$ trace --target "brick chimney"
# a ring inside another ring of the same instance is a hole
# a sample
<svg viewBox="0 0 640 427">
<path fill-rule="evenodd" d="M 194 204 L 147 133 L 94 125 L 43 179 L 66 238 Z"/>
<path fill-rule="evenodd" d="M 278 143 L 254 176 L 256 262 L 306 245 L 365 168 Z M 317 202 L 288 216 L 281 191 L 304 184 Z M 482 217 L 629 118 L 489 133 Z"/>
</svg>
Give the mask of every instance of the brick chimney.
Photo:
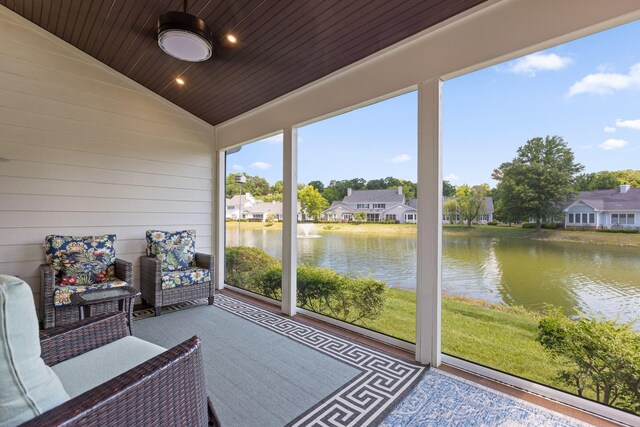
<svg viewBox="0 0 640 427">
<path fill-rule="evenodd" d="M 351 196 L 352 194 L 352 190 L 351 188 L 347 188 L 347 196 Z"/>
<path fill-rule="evenodd" d="M 403 195 L 403 188 L 402 186 L 398 186 L 398 190 L 397 190 L 399 195 Z"/>
<path fill-rule="evenodd" d="M 630 185 L 628 184 L 622 184 L 624 185 L 620 185 L 620 193 L 628 193 L 626 192 L 630 189 Z"/>
</svg>

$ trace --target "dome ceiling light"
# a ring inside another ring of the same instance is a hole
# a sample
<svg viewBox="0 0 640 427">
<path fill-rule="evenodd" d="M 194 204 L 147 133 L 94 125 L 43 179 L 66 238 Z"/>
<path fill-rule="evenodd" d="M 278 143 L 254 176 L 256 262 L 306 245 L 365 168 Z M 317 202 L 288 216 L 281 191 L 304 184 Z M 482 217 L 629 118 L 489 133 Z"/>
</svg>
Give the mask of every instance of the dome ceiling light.
<svg viewBox="0 0 640 427">
<path fill-rule="evenodd" d="M 163 51 L 171 56 L 184 61 L 193 62 L 201 62 L 210 58 L 213 52 L 212 47 L 213 36 L 206 22 L 202 19 L 187 13 L 187 0 L 184 1 L 184 12 L 174 11 L 168 12 L 160 16 L 158 20 L 158 44 Z"/>
</svg>

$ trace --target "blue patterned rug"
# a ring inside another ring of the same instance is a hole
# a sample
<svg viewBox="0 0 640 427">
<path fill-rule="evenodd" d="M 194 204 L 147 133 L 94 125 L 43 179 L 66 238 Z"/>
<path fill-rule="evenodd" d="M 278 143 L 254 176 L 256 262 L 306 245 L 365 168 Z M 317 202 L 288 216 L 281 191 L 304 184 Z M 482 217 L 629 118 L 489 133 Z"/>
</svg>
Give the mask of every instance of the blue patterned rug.
<svg viewBox="0 0 640 427">
<path fill-rule="evenodd" d="M 425 373 L 422 379 L 413 389 L 389 414 L 380 425 L 384 427 L 467 426 L 545 426 L 582 427 L 587 425 L 577 420 L 518 399 L 436 369 L 432 369 Z"/>
</svg>

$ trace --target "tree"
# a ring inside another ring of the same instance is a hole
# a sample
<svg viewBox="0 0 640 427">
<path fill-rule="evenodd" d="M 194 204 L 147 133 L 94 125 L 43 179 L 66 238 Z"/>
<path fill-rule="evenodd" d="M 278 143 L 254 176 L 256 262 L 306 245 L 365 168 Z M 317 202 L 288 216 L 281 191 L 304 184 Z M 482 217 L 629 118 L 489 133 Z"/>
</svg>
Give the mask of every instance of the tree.
<svg viewBox="0 0 640 427">
<path fill-rule="evenodd" d="M 501 196 L 503 212 L 511 217 L 534 218 L 536 222 L 536 230 L 540 232 L 543 220 L 558 213 L 558 206 L 573 194 L 575 177 L 584 167 L 580 164 L 575 162 L 573 153 L 561 137 L 556 136 L 537 137 L 528 141 L 517 150 L 517 156 L 510 162 L 503 163 L 493 172 L 492 177 L 499 182 L 498 187 L 498 192 Z"/>
<path fill-rule="evenodd" d="M 482 213 L 484 213 L 486 206 L 486 198 L 490 190 L 489 184 L 483 184 L 470 187 L 467 184 L 459 186 L 455 194 L 455 198 L 445 203 L 445 207 L 446 211 L 451 211 L 454 209 L 460 216 L 462 221 L 467 223 L 467 227 L 471 227 L 473 221 Z"/>
<path fill-rule="evenodd" d="M 271 188 L 271 191 L 274 195 L 279 194 L 283 194 L 283 181 L 281 180 L 277 180 Z"/>
<path fill-rule="evenodd" d="M 325 188 L 324 184 L 320 181 L 319 180 L 315 180 L 310 182 L 307 184 L 313 187 L 321 193 L 323 192 Z"/>
<path fill-rule="evenodd" d="M 246 179 L 246 183 L 242 184 L 242 193 L 250 193 L 254 196 L 263 196 L 269 194 L 271 189 L 270 185 L 263 177 L 256 176 L 245 175 Z M 226 179 L 226 197 L 230 198 L 239 194 L 240 188 L 240 184 L 236 182 L 236 177 L 241 174 L 230 173 Z"/>
<path fill-rule="evenodd" d="M 609 171 L 602 171 L 594 173 L 586 173 L 580 174 L 575 177 L 575 190 L 579 192 L 588 191 L 610 189 L 618 188 L 619 184 L 618 173 Z"/>
<path fill-rule="evenodd" d="M 366 219 L 366 213 L 361 211 L 357 212 L 354 212 L 352 216 L 352 219 L 355 221 L 365 221 Z"/>
<path fill-rule="evenodd" d="M 583 396 L 587 390 L 593 391 L 598 401 L 606 405 L 614 405 L 637 412 L 640 412 L 640 335 L 634 331 L 632 322 L 620 324 L 611 320 L 591 318 L 581 315 L 577 321 L 573 321 L 564 315 L 559 308 L 551 308 L 539 323 L 537 340 L 550 354 L 559 367 L 558 379 L 568 386 L 574 388 L 579 396 Z"/>
<path fill-rule="evenodd" d="M 402 181 L 403 193 L 403 194 L 407 200 L 416 198 L 417 190 L 417 184 L 409 181 Z M 396 186 L 394 186 L 389 188 L 394 189 L 398 187 Z"/>
<path fill-rule="evenodd" d="M 443 205 L 443 211 L 445 215 L 449 217 L 450 224 L 457 223 L 456 216 L 458 213 L 457 204 L 454 198 L 449 200 L 445 201 Z"/>
<path fill-rule="evenodd" d="M 375 180 L 370 180 L 366 183 L 365 188 L 365 189 L 369 190 L 382 189 L 387 189 L 388 185 L 386 184 L 384 179 L 373 179 Z"/>
<path fill-rule="evenodd" d="M 443 180 L 443 191 L 442 195 L 446 197 L 451 197 L 455 195 L 457 188 L 457 187 L 446 180 Z"/>
<path fill-rule="evenodd" d="M 322 213 L 329 205 L 322 195 L 317 189 L 310 185 L 308 185 L 298 191 L 298 199 L 301 205 L 301 208 L 307 216 L 316 219 L 320 217 Z"/>
<path fill-rule="evenodd" d="M 630 187 L 636 188 L 640 188 L 640 170 L 624 170 L 622 171 L 618 171 L 614 172 L 618 179 L 619 184 L 628 184 L 632 186 Z"/>
<path fill-rule="evenodd" d="M 366 180 L 359 178 L 353 178 L 355 179 L 337 181 L 333 180 L 330 183 L 329 187 L 326 187 L 322 194 L 325 199 L 330 203 L 337 200 L 342 200 L 347 194 L 348 187 L 354 190 L 359 190 L 365 188 Z"/>
</svg>

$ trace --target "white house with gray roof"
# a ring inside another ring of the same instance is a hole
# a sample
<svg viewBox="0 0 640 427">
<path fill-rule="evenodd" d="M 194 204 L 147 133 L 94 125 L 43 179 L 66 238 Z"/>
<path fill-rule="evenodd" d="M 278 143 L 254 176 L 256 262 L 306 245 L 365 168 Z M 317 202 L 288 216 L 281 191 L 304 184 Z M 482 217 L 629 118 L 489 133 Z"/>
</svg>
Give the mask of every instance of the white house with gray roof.
<svg viewBox="0 0 640 427">
<path fill-rule="evenodd" d="M 266 221 L 271 214 L 274 220 L 281 221 L 283 213 L 283 203 L 274 201 L 270 202 L 264 202 L 253 197 L 250 193 L 240 195 L 236 195 L 229 199 L 226 199 L 226 219 L 231 220 L 236 220 L 240 217 L 249 220 Z M 301 213 L 301 207 L 299 201 L 297 204 L 298 220 L 304 219 Z"/>
<path fill-rule="evenodd" d="M 322 212 L 322 218 L 326 220 L 344 221 L 351 220 L 356 212 L 363 212 L 366 216 L 366 220 L 371 222 L 384 221 L 396 221 L 402 223 L 415 223 L 417 220 L 417 210 L 413 207 L 408 205 L 401 186 L 396 189 L 386 190 L 353 190 L 349 188 L 346 195 L 342 201 L 334 201 L 329 208 Z"/>
<path fill-rule="evenodd" d="M 632 188 L 628 185 L 621 185 L 617 190 L 599 190 L 583 192 L 563 210 L 565 227 L 587 227 L 612 229 L 619 228 L 640 228 L 640 189 Z"/>
</svg>

